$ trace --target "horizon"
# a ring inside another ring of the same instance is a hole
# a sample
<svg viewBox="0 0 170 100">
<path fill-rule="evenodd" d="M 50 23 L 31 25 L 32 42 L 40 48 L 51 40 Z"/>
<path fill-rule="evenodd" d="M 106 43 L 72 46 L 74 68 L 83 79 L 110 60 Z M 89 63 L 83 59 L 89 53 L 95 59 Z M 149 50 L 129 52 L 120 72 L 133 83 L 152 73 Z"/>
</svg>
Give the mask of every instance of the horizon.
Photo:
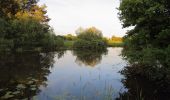
<svg viewBox="0 0 170 100">
<path fill-rule="evenodd" d="M 130 29 L 122 29 L 122 26 L 120 21 L 118 17 L 118 12 L 120 12 L 116 9 L 119 7 L 120 1 L 118 0 L 106 0 L 108 1 L 102 0 L 77 0 L 61 0 L 63 1 L 55 0 L 40 0 L 39 4 L 41 5 L 45 4 L 47 7 L 47 14 L 51 20 L 50 19 L 49 25 L 53 28 L 56 35 L 60 35 L 75 34 L 75 31 L 80 27 L 84 28 L 95 27 L 98 29 L 102 31 L 104 37 L 110 37 L 114 36 L 121 37 L 125 36 L 125 33 Z"/>
</svg>

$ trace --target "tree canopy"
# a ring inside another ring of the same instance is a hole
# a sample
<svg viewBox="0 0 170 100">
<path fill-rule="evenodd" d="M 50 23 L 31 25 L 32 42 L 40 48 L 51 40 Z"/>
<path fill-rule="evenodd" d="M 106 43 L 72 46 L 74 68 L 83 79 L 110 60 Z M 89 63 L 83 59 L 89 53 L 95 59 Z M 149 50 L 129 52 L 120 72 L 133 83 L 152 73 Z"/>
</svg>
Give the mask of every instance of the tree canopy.
<svg viewBox="0 0 170 100">
<path fill-rule="evenodd" d="M 0 47 L 0 51 L 15 51 L 19 49 L 20 52 L 23 49 L 33 49 L 40 48 L 36 50 L 38 50 L 48 48 L 44 46 L 48 46 L 50 48 L 48 49 L 54 48 L 58 44 L 53 41 L 56 41 L 54 34 L 48 24 L 49 19 L 47 15 L 45 14 L 47 13 L 45 4 L 41 6 L 39 5 L 38 4 L 38 0 L 1 0 L 0 3 Z M 60 40 L 62 39 L 59 39 L 60 42 L 62 42 Z M 63 44 L 62 43 L 58 43 L 61 44 Z"/>
<path fill-rule="evenodd" d="M 82 29 L 79 30 L 81 31 L 76 31 L 77 37 L 77 39 L 74 44 L 74 47 L 80 49 L 85 49 L 96 50 L 100 50 L 105 48 L 106 46 L 106 41 L 104 41 L 102 33 L 100 30 L 94 27 L 90 27 L 92 28 Z"/>
<path fill-rule="evenodd" d="M 78 33 L 77 32 L 77 37 L 81 39 L 88 40 L 101 39 L 102 39 L 103 35 L 102 37 L 102 32 L 96 28 L 94 27 L 90 27 L 92 28 L 88 28 L 83 31 L 83 30 Z"/>
<path fill-rule="evenodd" d="M 140 74 L 154 80 L 161 79 L 169 79 L 168 77 L 170 74 L 168 73 L 170 70 L 170 33 L 170 1 L 168 0 L 121 0 L 121 3 L 119 9 L 119 13 L 120 19 L 122 22 L 124 28 L 132 26 L 134 26 L 134 29 L 130 30 L 124 38 L 125 45 L 124 49 L 123 54 L 131 63 L 134 66 L 140 66 L 141 71 L 135 70 L 132 71 L 139 74 Z M 136 69 L 138 68 L 134 67 L 132 67 Z"/>
</svg>

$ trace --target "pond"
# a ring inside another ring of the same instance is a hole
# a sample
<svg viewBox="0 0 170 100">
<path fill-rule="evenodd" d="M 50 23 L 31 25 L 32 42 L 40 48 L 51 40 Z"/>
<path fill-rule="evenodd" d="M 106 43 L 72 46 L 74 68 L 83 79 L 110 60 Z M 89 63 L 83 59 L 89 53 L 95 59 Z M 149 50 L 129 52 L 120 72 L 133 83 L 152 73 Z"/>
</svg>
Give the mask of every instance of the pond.
<svg viewBox="0 0 170 100">
<path fill-rule="evenodd" d="M 154 92 L 155 87 L 153 87 L 150 83 L 148 84 L 146 80 L 143 81 L 140 77 L 137 81 L 136 78 L 132 77 L 125 76 L 120 73 L 128 63 L 120 56 L 122 48 L 109 48 L 105 51 L 96 52 L 88 51 L 72 51 L 74 50 L 59 51 L 47 53 L 39 53 L 5 54 L 1 54 L 0 59 L 0 99 L 5 100 L 126 100 L 129 98 L 134 98 L 128 100 L 143 100 L 143 95 L 146 100 L 157 100 L 161 97 L 167 97 L 164 95 L 158 95 Z M 166 100 L 166 98 L 162 99 Z M 156 98 L 158 99 L 151 99 Z"/>
<path fill-rule="evenodd" d="M 53 52 L 48 53 L 14 54 L 5 54 L 1 55 L 0 60 L 0 95 L 1 99 L 8 99 L 12 98 L 19 99 L 27 99 L 50 100 L 73 100 L 71 99 L 78 100 L 102 100 L 108 98 L 117 98 L 119 95 L 119 93 L 126 91 L 126 90 L 120 80 L 124 77 L 118 72 L 126 65 L 126 61 L 124 61 L 120 55 L 122 48 L 108 48 L 108 50 L 99 52 L 81 51 L 70 51 L 72 50 Z"/>
</svg>

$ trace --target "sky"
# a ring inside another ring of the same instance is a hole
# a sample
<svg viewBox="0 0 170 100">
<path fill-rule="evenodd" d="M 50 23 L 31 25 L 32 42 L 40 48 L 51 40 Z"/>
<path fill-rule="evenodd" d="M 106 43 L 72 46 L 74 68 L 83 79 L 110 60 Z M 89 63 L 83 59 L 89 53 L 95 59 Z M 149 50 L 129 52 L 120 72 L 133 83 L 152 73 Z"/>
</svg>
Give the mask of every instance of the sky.
<svg viewBox="0 0 170 100">
<path fill-rule="evenodd" d="M 103 35 L 107 37 L 110 37 L 114 35 L 116 36 L 120 36 L 120 37 L 124 36 L 126 32 L 129 29 L 122 29 L 122 26 L 120 21 L 118 17 L 118 10 L 115 8 L 118 8 L 120 3 L 119 0 L 40 0 L 40 5 L 45 4 L 47 7 L 47 14 L 51 20 L 50 20 L 49 24 L 53 27 L 54 30 L 57 35 L 74 34 L 76 29 L 77 30 L 80 27 L 84 28 L 88 28 L 93 26 L 97 28 L 102 31 Z"/>
</svg>

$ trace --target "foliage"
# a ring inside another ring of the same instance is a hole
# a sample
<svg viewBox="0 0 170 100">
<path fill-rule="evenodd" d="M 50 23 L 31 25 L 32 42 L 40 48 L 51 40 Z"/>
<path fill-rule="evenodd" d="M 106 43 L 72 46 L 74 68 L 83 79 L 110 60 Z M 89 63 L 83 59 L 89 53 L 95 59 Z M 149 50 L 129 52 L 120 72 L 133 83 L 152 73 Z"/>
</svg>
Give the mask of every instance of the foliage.
<svg viewBox="0 0 170 100">
<path fill-rule="evenodd" d="M 71 34 L 68 34 L 64 36 L 65 40 L 72 41 L 76 40 L 77 38 L 77 37 Z"/>
<path fill-rule="evenodd" d="M 45 11 L 46 5 L 40 6 L 37 3 L 39 2 L 36 0 L 6 0 L 8 1 L 1 0 L 0 3 L 0 42 L 1 46 L 0 47 L 0 51 L 16 51 L 35 50 L 37 51 L 57 48 L 60 46 L 63 46 L 63 40 L 60 39 L 55 37 L 55 36 L 47 22 L 49 21 L 49 19 L 46 15 L 46 9 Z"/>
<path fill-rule="evenodd" d="M 86 29 L 85 30 L 80 32 L 81 33 L 77 33 L 77 38 L 78 38 L 75 42 L 73 46 L 74 46 L 74 48 L 80 49 L 97 50 L 101 50 L 106 48 L 106 41 L 103 39 L 102 32 L 94 27 Z"/>
<path fill-rule="evenodd" d="M 80 31 L 80 33 L 77 33 L 77 37 L 80 39 L 86 40 L 89 41 L 93 40 L 102 39 L 103 35 L 102 37 L 102 32 L 94 27 L 90 27 L 92 28 L 88 28 L 83 31 Z"/>
<path fill-rule="evenodd" d="M 74 41 L 66 41 L 68 40 L 64 41 L 64 46 L 68 49 L 72 49 L 73 47 Z"/>
<path fill-rule="evenodd" d="M 123 23 L 123 27 L 135 26 L 134 27 L 134 29 L 130 30 L 124 38 L 124 47 L 123 54 L 125 58 L 129 60 L 132 65 L 136 64 L 141 67 L 139 72 L 139 69 L 133 70 L 134 73 L 139 74 L 148 78 L 151 80 L 170 80 L 170 76 L 169 72 L 170 68 L 170 33 L 169 35 L 170 29 L 170 1 L 168 0 L 122 0 L 119 9 L 120 11 L 119 16 L 120 14 L 120 19 Z"/>
<path fill-rule="evenodd" d="M 59 48 L 64 47 L 64 40 L 62 38 L 58 37 L 53 34 L 46 34 L 46 36 L 42 39 L 41 43 L 43 48 L 43 50 L 47 51 L 52 50 L 61 49 Z"/>
<path fill-rule="evenodd" d="M 113 42 L 117 43 L 115 42 L 120 43 L 122 42 L 122 37 L 120 37 L 112 36 L 112 38 L 108 40 L 115 41 Z"/>
<path fill-rule="evenodd" d="M 124 45 L 123 41 L 122 43 L 116 43 L 112 41 L 109 41 L 107 45 L 109 46 L 107 47 L 123 47 Z"/>
<path fill-rule="evenodd" d="M 123 47 L 124 43 L 123 42 L 122 37 L 111 36 L 113 37 L 108 39 L 107 40 L 107 45 L 110 47 Z"/>
</svg>

